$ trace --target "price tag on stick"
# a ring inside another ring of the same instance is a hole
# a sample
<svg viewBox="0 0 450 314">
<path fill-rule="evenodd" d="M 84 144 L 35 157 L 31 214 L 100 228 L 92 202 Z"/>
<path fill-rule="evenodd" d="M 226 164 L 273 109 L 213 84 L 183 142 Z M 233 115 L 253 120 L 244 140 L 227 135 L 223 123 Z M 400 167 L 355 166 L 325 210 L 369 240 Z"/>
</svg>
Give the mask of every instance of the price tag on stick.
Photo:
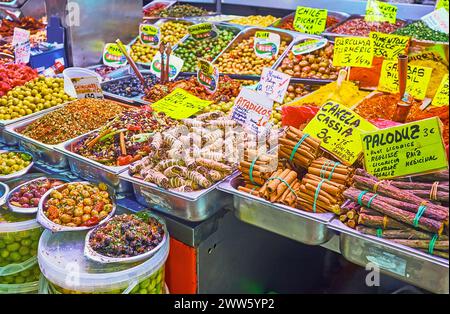
<svg viewBox="0 0 450 314">
<path fill-rule="evenodd" d="M 140 24 L 139 31 L 139 40 L 140 40 L 142 44 L 152 47 L 158 47 L 160 43 L 161 39 L 160 28 L 156 26 L 149 24 Z"/>
<path fill-rule="evenodd" d="M 197 79 L 200 84 L 204 86 L 207 92 L 212 94 L 217 90 L 219 83 L 219 72 L 218 67 L 213 65 L 208 61 L 203 59 L 199 59 L 198 62 Z"/>
<path fill-rule="evenodd" d="M 301 32 L 309 34 L 319 34 L 324 31 L 326 27 L 327 17 L 327 13 L 328 13 L 326 9 L 320 9 L 312 8 L 308 7 L 298 6 L 294 18 L 293 25 L 294 29 Z"/>
<path fill-rule="evenodd" d="M 279 103 L 283 103 L 284 98 L 288 87 L 290 82 L 291 76 L 275 70 L 265 67 L 262 72 L 260 81 L 257 86 L 256 90 L 260 93 L 265 95 L 271 99 Z"/>
<path fill-rule="evenodd" d="M 349 66 L 369 68 L 372 66 L 373 55 L 373 51 L 370 38 L 356 37 L 341 37 L 335 39 L 333 62 L 333 66 L 337 66 L 342 67 Z"/>
<path fill-rule="evenodd" d="M 433 99 L 432 104 L 434 106 L 440 107 L 443 106 L 448 106 L 449 104 L 449 74 L 446 74 L 443 78 Z"/>
<path fill-rule="evenodd" d="M 193 25 L 188 27 L 188 31 L 191 37 L 195 40 L 200 40 L 216 38 L 217 37 L 219 33 L 217 28 L 214 24 L 210 23 L 201 23 L 199 24 Z"/>
<path fill-rule="evenodd" d="M 169 80 L 173 80 L 177 77 L 181 70 L 183 66 L 184 62 L 184 60 L 178 57 L 173 54 L 171 54 L 169 60 Z M 150 68 L 150 72 L 159 78 L 161 77 L 161 56 L 160 52 L 157 52 L 154 57 L 151 64 Z"/>
<path fill-rule="evenodd" d="M 432 68 L 425 67 L 408 64 L 407 80 L 406 85 L 406 92 L 416 99 L 423 100 L 426 96 L 426 94 L 431 77 L 432 72 Z M 378 89 L 378 90 L 393 93 L 399 92 L 398 67 L 398 61 L 384 60 L 382 66 Z"/>
<path fill-rule="evenodd" d="M 280 35 L 273 33 L 265 31 L 258 31 L 255 33 L 254 46 L 254 50 L 256 55 L 261 58 L 272 58 L 278 56 L 280 44 Z"/>
<path fill-rule="evenodd" d="M 367 1 L 366 9 L 365 20 L 369 22 L 388 22 L 395 25 L 396 22 L 397 6 L 378 1 L 372 0 Z"/>
<path fill-rule="evenodd" d="M 448 165 L 445 148 L 442 140 L 441 125 L 439 118 L 432 118 L 375 131 L 361 133 L 361 139 L 363 144 L 365 167 L 368 172 L 381 179 L 386 179 L 447 169 Z"/>
<path fill-rule="evenodd" d="M 108 66 L 115 67 L 119 67 L 123 66 L 127 64 L 127 60 L 126 58 L 119 47 L 116 43 L 108 43 L 104 46 L 103 55 L 103 63 Z"/>
<path fill-rule="evenodd" d="M 303 132 L 321 140 L 321 146 L 332 154 L 338 159 L 346 164 L 351 165 L 358 159 L 362 152 L 363 147 L 360 137 L 360 132 L 377 130 L 376 127 L 354 112 L 343 105 L 333 101 L 329 101 L 321 107 L 319 111 L 306 127 Z"/>
</svg>

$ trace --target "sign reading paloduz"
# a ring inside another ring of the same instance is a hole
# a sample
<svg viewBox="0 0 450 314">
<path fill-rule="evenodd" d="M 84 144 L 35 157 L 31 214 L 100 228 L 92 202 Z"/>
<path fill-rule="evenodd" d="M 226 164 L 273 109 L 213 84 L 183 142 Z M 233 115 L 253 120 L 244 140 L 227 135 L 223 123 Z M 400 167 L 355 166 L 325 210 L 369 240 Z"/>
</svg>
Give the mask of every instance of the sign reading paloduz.
<svg viewBox="0 0 450 314">
<path fill-rule="evenodd" d="M 365 160 L 365 167 L 368 172 L 382 179 L 398 177 L 429 172 L 436 171 L 448 168 L 448 163 L 441 132 L 441 121 L 436 117 L 428 119 L 422 120 L 385 129 L 369 132 L 362 132 L 361 135 Z"/>
</svg>

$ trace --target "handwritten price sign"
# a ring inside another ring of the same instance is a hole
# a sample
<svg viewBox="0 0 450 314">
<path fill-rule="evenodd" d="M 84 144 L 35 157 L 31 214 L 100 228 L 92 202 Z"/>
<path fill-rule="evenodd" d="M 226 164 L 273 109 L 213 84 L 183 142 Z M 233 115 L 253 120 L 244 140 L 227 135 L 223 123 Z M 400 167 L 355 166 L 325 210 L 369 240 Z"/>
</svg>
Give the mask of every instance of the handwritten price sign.
<svg viewBox="0 0 450 314">
<path fill-rule="evenodd" d="M 366 9 L 365 20 L 369 22 L 388 22 L 395 25 L 396 22 L 397 6 L 386 3 L 372 0 L 367 1 Z"/>
<path fill-rule="evenodd" d="M 408 50 L 410 39 L 410 37 L 406 36 L 394 35 L 390 34 L 386 34 L 378 32 L 371 32 L 369 38 L 371 39 L 373 50 L 373 56 L 380 56 L 387 60 L 392 60 L 396 58 L 401 54 L 406 54 Z"/>
<path fill-rule="evenodd" d="M 271 99 L 279 103 L 283 103 L 284 97 L 288 88 L 291 76 L 275 70 L 265 67 L 262 72 L 261 79 L 256 89 L 259 92 L 267 96 Z"/>
<path fill-rule="evenodd" d="M 310 34 L 319 34 L 323 32 L 326 28 L 327 14 L 327 9 L 318 9 L 306 7 L 298 6 L 295 15 L 293 25 L 295 30 L 305 33 Z"/>
<path fill-rule="evenodd" d="M 440 120 L 436 117 L 381 130 L 361 133 L 361 138 L 363 145 L 365 168 L 368 172 L 376 176 L 381 179 L 385 179 L 440 170 L 448 168 L 446 153 L 442 139 Z"/>
<path fill-rule="evenodd" d="M 334 49 L 333 66 L 350 66 L 370 68 L 372 65 L 373 55 L 373 51 L 370 38 L 354 37 L 345 37 L 341 38 L 336 38 L 335 43 Z"/>
<path fill-rule="evenodd" d="M 420 66 L 408 65 L 406 91 L 413 97 L 422 101 L 425 98 L 432 72 L 432 68 L 424 67 Z M 398 61 L 384 60 L 382 65 L 381 74 L 378 87 L 378 90 L 393 93 L 399 92 L 398 67 Z"/>
<path fill-rule="evenodd" d="M 449 76 L 447 73 L 443 78 L 437 91 L 433 99 L 432 104 L 434 106 L 440 107 L 443 106 L 448 106 L 449 104 Z"/>
</svg>

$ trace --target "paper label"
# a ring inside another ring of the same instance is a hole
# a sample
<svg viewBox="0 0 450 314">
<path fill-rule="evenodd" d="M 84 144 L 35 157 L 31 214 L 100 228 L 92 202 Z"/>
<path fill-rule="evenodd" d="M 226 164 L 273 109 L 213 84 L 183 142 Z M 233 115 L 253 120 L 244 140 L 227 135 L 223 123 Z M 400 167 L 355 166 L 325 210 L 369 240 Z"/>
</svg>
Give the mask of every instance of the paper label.
<svg viewBox="0 0 450 314">
<path fill-rule="evenodd" d="M 448 12 L 449 10 L 449 0 L 437 0 L 435 8 L 435 10 L 437 10 L 441 8 L 445 8 Z"/>
<path fill-rule="evenodd" d="M 346 66 L 351 66 L 369 68 L 372 66 L 373 54 L 373 50 L 370 38 L 354 37 L 343 37 L 339 38 L 336 38 L 334 47 L 333 66 L 337 66 L 341 67 Z"/>
<path fill-rule="evenodd" d="M 294 19 L 293 24 L 294 29 L 303 33 L 312 34 L 319 34 L 323 32 L 326 28 L 327 16 L 327 9 L 319 9 L 307 7 L 297 6 L 297 7 Z"/>
<path fill-rule="evenodd" d="M 426 97 L 426 93 L 432 72 L 432 68 L 425 67 L 408 64 L 406 88 L 406 92 L 414 98 L 422 100 Z M 390 60 L 384 60 L 382 66 L 378 89 L 378 90 L 393 93 L 399 92 L 398 67 L 398 61 Z"/>
<path fill-rule="evenodd" d="M 30 31 L 20 28 L 15 27 L 14 30 L 12 44 L 14 46 L 17 44 L 29 41 L 30 39 Z"/>
<path fill-rule="evenodd" d="M 448 66 L 448 64 L 447 60 L 436 51 L 426 51 L 413 55 L 409 56 L 408 59 L 409 61 L 420 60 L 430 60 L 443 63 L 444 64 Z"/>
<path fill-rule="evenodd" d="M 207 106 L 213 102 L 204 100 L 203 100 L 193 95 L 181 88 L 177 88 L 165 97 L 159 100 L 151 105 L 152 109 L 158 112 L 163 112 L 170 117 L 174 119 L 185 119 L 190 117 L 200 111 Z"/>
<path fill-rule="evenodd" d="M 15 64 L 28 64 L 30 60 L 31 52 L 31 45 L 29 40 L 28 41 L 17 43 L 14 47 Z"/>
<path fill-rule="evenodd" d="M 172 80 L 176 78 L 180 72 L 183 66 L 184 62 L 184 60 L 178 57 L 173 54 L 171 54 L 169 60 L 169 80 Z M 151 64 L 150 68 L 150 72 L 155 75 L 159 78 L 161 77 L 161 56 L 160 52 L 157 52 L 154 57 Z"/>
<path fill-rule="evenodd" d="M 139 31 L 139 40 L 140 40 L 142 44 L 147 45 L 153 47 L 158 47 L 160 43 L 161 39 L 160 28 L 156 26 L 148 24 L 140 24 Z"/>
<path fill-rule="evenodd" d="M 213 65 L 208 61 L 203 59 L 199 59 L 198 62 L 197 79 L 200 84 L 203 85 L 208 93 L 213 93 L 217 90 L 219 83 L 219 71 L 218 67 Z"/>
<path fill-rule="evenodd" d="M 365 20 L 369 22 L 388 22 L 395 25 L 396 22 L 397 6 L 378 1 L 372 0 L 368 0 L 366 7 Z"/>
<path fill-rule="evenodd" d="M 449 33 L 449 13 L 445 8 L 441 8 L 439 9 L 434 11 L 422 17 L 421 19 L 427 26 L 436 31 L 443 32 L 447 34 Z"/>
<path fill-rule="evenodd" d="M 365 169 L 370 173 L 381 179 L 386 179 L 447 169 L 448 165 L 445 148 L 443 143 L 441 131 L 441 124 L 439 118 L 435 117 L 397 126 L 370 132 L 362 133 L 361 138 L 363 145 L 365 165 Z"/>
<path fill-rule="evenodd" d="M 119 67 L 123 66 L 127 64 L 127 60 L 125 56 L 123 54 L 119 47 L 116 43 L 107 43 L 104 48 L 103 53 L 103 63 L 108 66 L 115 67 Z"/>
<path fill-rule="evenodd" d="M 446 74 L 443 78 L 433 99 L 432 104 L 434 106 L 440 107 L 443 106 L 448 106 L 449 104 L 449 74 Z"/>
<path fill-rule="evenodd" d="M 290 82 L 291 76 L 281 72 L 265 67 L 262 72 L 260 81 L 257 86 L 256 90 L 260 93 L 267 96 L 274 101 L 282 104 L 288 87 Z"/>
<path fill-rule="evenodd" d="M 218 35 L 218 31 L 215 25 L 211 23 L 201 23 L 199 24 L 193 25 L 188 27 L 188 31 L 191 36 L 194 40 L 201 40 L 209 38 L 216 38 Z"/>
<path fill-rule="evenodd" d="M 406 36 L 394 35 L 390 34 L 386 34 L 378 32 L 371 32 L 369 36 L 372 42 L 373 54 L 375 56 L 380 56 L 387 60 L 392 60 L 397 58 L 401 54 L 407 54 L 410 40 L 410 37 Z"/>
<path fill-rule="evenodd" d="M 260 130 L 268 125 L 273 108 L 273 101 L 266 96 L 247 88 L 242 88 L 238 96 L 234 102 L 231 115 L 232 119 L 236 121 L 243 126 L 249 128 L 249 130 L 255 134 L 258 134 Z"/>
<path fill-rule="evenodd" d="M 303 132 L 309 134 L 313 137 L 321 140 L 321 146 L 332 154 L 338 159 L 346 164 L 351 165 L 358 159 L 363 150 L 360 134 L 361 131 L 372 131 L 378 129 L 356 113 L 349 109 L 345 106 L 336 102 L 329 101 L 321 107 L 319 111 L 306 127 Z"/>
<path fill-rule="evenodd" d="M 94 76 L 90 76 L 88 77 L 72 78 L 71 80 L 77 95 L 77 99 L 93 98 L 98 99 L 103 99 L 104 97 L 103 93 L 98 77 Z"/>
<path fill-rule="evenodd" d="M 325 47 L 328 42 L 329 41 L 325 38 L 320 38 L 322 39 L 315 39 L 307 40 L 298 44 L 294 45 L 291 50 L 294 55 L 298 55 L 310 53 L 311 52 L 322 48 Z"/>
<path fill-rule="evenodd" d="M 272 58 L 278 56 L 280 43 L 280 35 L 274 33 L 263 31 L 258 31 L 255 33 L 254 46 L 254 50 L 256 55 L 261 58 Z"/>
</svg>

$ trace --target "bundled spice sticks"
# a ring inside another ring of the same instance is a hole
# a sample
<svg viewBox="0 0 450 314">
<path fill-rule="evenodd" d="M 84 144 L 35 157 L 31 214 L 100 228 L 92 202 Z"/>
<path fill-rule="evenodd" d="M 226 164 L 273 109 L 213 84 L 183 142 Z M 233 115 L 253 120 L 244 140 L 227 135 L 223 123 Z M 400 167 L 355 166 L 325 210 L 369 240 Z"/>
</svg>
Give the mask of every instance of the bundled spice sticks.
<svg viewBox="0 0 450 314">
<path fill-rule="evenodd" d="M 284 135 L 279 140 L 280 145 L 279 154 L 279 159 L 283 158 L 287 160 L 295 166 L 305 169 L 309 167 L 314 160 L 318 158 L 321 153 L 320 146 L 320 141 L 309 136 L 298 129 L 293 127 L 289 126 Z"/>
</svg>

